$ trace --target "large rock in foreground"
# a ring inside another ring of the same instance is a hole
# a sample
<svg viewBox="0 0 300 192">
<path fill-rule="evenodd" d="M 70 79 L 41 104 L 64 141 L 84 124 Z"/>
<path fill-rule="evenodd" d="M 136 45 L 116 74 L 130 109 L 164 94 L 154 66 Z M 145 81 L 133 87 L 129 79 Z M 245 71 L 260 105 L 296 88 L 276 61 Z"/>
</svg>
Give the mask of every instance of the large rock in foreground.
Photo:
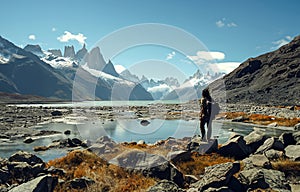
<svg viewBox="0 0 300 192">
<path fill-rule="evenodd" d="M 147 153 L 143 151 L 139 150 L 129 150 L 131 151 L 126 151 L 109 161 L 110 164 L 114 164 L 121 167 L 125 168 L 130 171 L 142 173 L 145 176 L 156 177 L 156 178 L 169 180 L 174 182 L 181 187 L 182 186 L 183 186 L 184 181 L 183 174 L 177 170 L 177 169 L 174 165 L 170 163 L 163 157 L 158 155 Z"/>
<path fill-rule="evenodd" d="M 192 189 L 189 190 L 192 191 L 203 191 L 209 188 L 220 188 L 224 186 L 229 186 L 231 181 L 236 182 L 236 180 L 232 177 L 233 175 L 234 174 L 240 170 L 240 164 L 236 162 L 232 163 L 228 162 L 229 163 L 219 164 L 205 168 L 205 172 L 203 177 L 197 182 L 193 184 L 192 185 Z M 239 183 L 237 182 L 234 187 L 238 188 Z"/>
<path fill-rule="evenodd" d="M 50 175 L 45 175 L 36 178 L 26 183 L 24 183 L 10 190 L 9 192 L 21 192 L 19 191 L 26 192 L 52 192 L 57 184 L 58 183 L 58 179 L 57 177 L 53 177 Z"/>
<path fill-rule="evenodd" d="M 291 159 L 296 161 L 300 161 L 300 145 L 290 145 L 285 148 L 285 153 L 287 157 Z"/>
<path fill-rule="evenodd" d="M 249 156 L 251 152 L 249 148 L 246 144 L 245 139 L 244 141 L 243 136 L 236 136 L 234 137 L 222 145 L 218 152 L 220 155 L 228 157 L 233 157 L 238 160 L 244 159 L 245 158 Z"/>
<path fill-rule="evenodd" d="M 245 170 L 241 171 L 239 175 L 239 179 L 243 185 L 244 184 L 248 189 L 252 190 L 260 188 L 261 189 L 265 189 L 270 188 L 274 190 L 282 192 L 289 191 L 289 187 L 285 182 L 285 177 L 284 173 L 281 172 L 276 170 L 263 169 L 257 168 L 252 168 L 254 169 Z"/>
<path fill-rule="evenodd" d="M 177 186 L 174 182 L 166 180 L 161 180 L 163 181 L 160 181 L 156 184 L 148 189 L 147 192 L 159 192 L 157 191 L 162 192 L 183 192 L 183 190 Z"/>
</svg>

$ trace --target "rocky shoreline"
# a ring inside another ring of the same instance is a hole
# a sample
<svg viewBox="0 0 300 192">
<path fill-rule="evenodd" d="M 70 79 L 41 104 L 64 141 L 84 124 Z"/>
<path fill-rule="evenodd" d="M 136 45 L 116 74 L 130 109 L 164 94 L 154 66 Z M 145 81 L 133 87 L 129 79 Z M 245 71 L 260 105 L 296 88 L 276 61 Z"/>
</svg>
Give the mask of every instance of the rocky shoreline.
<svg viewBox="0 0 300 192">
<path fill-rule="evenodd" d="M 95 143 L 91 143 L 85 146 L 87 150 L 101 158 L 110 165 L 115 165 L 121 168 L 130 174 L 141 174 L 145 177 L 153 178 L 157 181 L 153 186 L 147 189 L 147 191 L 186 191 L 190 192 L 195 191 L 252 191 L 256 190 L 291 191 L 298 191 L 300 188 L 300 132 L 288 133 L 284 133 L 278 137 L 269 137 L 256 130 L 245 137 L 234 133 L 225 144 L 218 146 L 218 140 L 211 140 L 207 142 L 203 142 L 199 137 L 177 139 L 171 138 L 158 142 L 153 145 L 148 145 L 144 143 L 117 143 L 105 136 L 98 139 Z M 84 190 L 97 184 L 97 179 L 89 178 L 90 175 L 78 178 L 63 179 L 65 174 L 76 167 L 70 167 L 65 170 L 59 167 L 51 166 L 36 156 L 27 152 L 17 152 L 7 159 L 0 159 L 0 178 L 1 186 L 0 191 L 19 191 L 25 188 L 29 191 L 55 191 L 55 187 L 80 190 Z M 204 173 L 200 175 L 189 175 L 185 174 L 180 165 L 187 162 L 192 162 L 192 156 L 200 156 L 206 154 L 217 154 L 222 157 L 228 157 L 233 160 L 227 162 L 205 167 Z M 74 150 L 72 153 L 78 154 L 87 152 Z M 85 159 L 82 163 L 89 160 Z"/>
<path fill-rule="evenodd" d="M 156 184 L 146 190 L 150 191 L 160 191 L 164 190 L 171 191 L 243 191 L 259 189 L 286 191 L 297 191 L 300 187 L 300 157 L 299 124 L 294 126 L 298 132 L 287 132 L 278 137 L 270 137 L 257 130 L 246 136 L 233 134 L 226 143 L 219 145 L 217 139 L 204 142 L 198 137 L 177 139 L 171 138 L 147 145 L 144 141 L 117 143 L 106 137 L 100 138 L 93 143 L 89 141 L 82 141 L 77 138 L 71 138 L 55 141 L 50 146 L 35 146 L 35 151 L 51 150 L 53 148 L 63 148 L 71 151 L 82 150 L 91 152 L 110 164 L 120 167 L 130 174 L 141 174 L 146 178 L 155 178 Z M 83 117 L 109 120 L 122 119 L 142 119 L 141 123 L 147 123 L 147 119 L 155 118 L 168 119 L 178 119 L 193 120 L 198 118 L 198 106 L 196 102 L 182 104 L 153 104 L 145 106 L 112 106 L 90 107 L 23 107 L 12 105 L 1 105 L 0 134 L 0 140 L 13 140 L 22 139 L 24 143 L 33 142 L 32 138 L 58 134 L 71 134 L 67 132 L 57 132 L 31 129 L 31 127 L 40 123 L 56 121 L 62 119 L 76 119 Z M 63 170 L 58 167 L 50 167 L 38 157 L 27 152 L 19 152 L 6 159 L 0 159 L 0 182 L 1 186 L 0 191 L 16 191 L 28 187 L 28 191 L 41 190 L 52 191 L 57 188 L 79 189 L 84 191 L 88 186 L 97 184 L 97 179 L 86 177 L 73 178 L 66 181 L 63 176 L 67 170 Z M 300 118 L 298 107 L 285 108 L 262 106 L 240 105 L 227 105 L 225 109 L 229 112 L 239 112 L 271 115 L 289 118 Z M 228 157 L 235 160 L 206 167 L 204 173 L 197 175 L 189 175 L 180 169 L 182 163 L 193 162 L 192 157 L 207 154 L 217 154 L 222 157 Z M 288 169 L 291 165 L 294 170 Z"/>
</svg>

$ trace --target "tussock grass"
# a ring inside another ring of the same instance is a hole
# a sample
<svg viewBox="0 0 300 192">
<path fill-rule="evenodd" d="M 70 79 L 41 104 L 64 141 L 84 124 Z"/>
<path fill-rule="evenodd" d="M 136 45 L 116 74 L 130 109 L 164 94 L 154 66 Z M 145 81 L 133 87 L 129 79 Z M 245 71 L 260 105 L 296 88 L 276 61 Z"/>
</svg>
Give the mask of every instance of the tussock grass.
<svg viewBox="0 0 300 192">
<path fill-rule="evenodd" d="M 271 163 L 273 168 L 273 169 L 278 170 L 284 172 L 290 172 L 288 171 L 296 172 L 300 172 L 300 162 L 298 161 L 293 161 L 286 159 L 282 159 L 284 160 L 275 161 Z"/>
<path fill-rule="evenodd" d="M 248 123 L 250 123 L 264 125 L 268 125 L 272 123 L 277 123 L 277 125 L 281 126 L 292 127 L 299 123 L 300 123 L 300 118 L 288 118 L 278 117 L 260 114 L 247 114 L 243 112 L 226 112 L 221 114 L 226 117 L 228 119 L 233 119 L 242 116 L 246 119 L 248 119 L 243 122 Z"/>
<path fill-rule="evenodd" d="M 66 175 L 58 177 L 66 181 L 70 180 L 84 176 L 88 177 L 96 181 L 96 184 L 89 186 L 88 189 L 82 190 L 78 190 L 72 189 L 72 191 L 144 191 L 148 188 L 156 183 L 156 179 L 145 177 L 143 175 L 139 174 L 130 173 L 120 167 L 113 165 L 109 164 L 98 156 L 92 153 L 85 150 L 77 150 L 69 153 L 64 157 L 49 161 L 47 165 L 48 167 L 53 166 L 57 168 L 61 168 L 66 171 Z M 55 191 L 59 192 L 71 190 L 67 184 L 60 184 L 56 187 Z"/>
<path fill-rule="evenodd" d="M 235 160 L 225 157 L 221 156 L 217 154 L 207 154 L 201 155 L 197 153 L 193 153 L 192 155 L 192 159 L 190 161 L 184 162 L 175 163 L 175 165 L 183 174 L 188 175 L 194 175 L 199 178 L 199 174 L 200 175 L 204 174 L 205 168 L 206 167 L 218 164 L 229 162 L 233 162 Z"/>
</svg>

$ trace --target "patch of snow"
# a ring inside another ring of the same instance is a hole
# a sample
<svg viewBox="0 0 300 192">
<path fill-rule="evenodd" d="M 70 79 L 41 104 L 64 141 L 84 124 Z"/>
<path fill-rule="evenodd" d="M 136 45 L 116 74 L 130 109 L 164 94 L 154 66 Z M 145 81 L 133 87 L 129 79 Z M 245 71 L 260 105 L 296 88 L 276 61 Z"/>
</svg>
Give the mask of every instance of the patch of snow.
<svg viewBox="0 0 300 192">
<path fill-rule="evenodd" d="M 116 83 L 125 84 L 131 86 L 135 86 L 135 83 L 119 78 L 103 72 L 102 71 L 94 70 L 96 69 L 91 69 L 86 65 L 88 64 L 86 64 L 82 66 L 83 69 L 88 72 L 92 75 L 98 78 L 100 78 L 110 83 Z"/>
<path fill-rule="evenodd" d="M 41 60 L 50 65 L 54 68 L 70 68 L 74 66 L 75 65 L 73 64 L 78 65 L 76 61 L 72 60 L 71 58 L 59 57 L 54 56 L 50 54 L 47 54 L 47 56 L 43 57 Z M 45 53 L 47 53 L 46 51 Z"/>
</svg>

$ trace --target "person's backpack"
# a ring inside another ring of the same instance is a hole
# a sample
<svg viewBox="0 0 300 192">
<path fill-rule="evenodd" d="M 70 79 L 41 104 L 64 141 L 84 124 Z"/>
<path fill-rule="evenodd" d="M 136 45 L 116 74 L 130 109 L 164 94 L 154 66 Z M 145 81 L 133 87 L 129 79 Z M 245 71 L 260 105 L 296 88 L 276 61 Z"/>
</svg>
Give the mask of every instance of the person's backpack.
<svg viewBox="0 0 300 192">
<path fill-rule="evenodd" d="M 211 118 L 215 118 L 215 116 L 219 114 L 221 108 L 220 107 L 218 103 L 216 102 L 212 102 L 211 105 Z"/>
</svg>

